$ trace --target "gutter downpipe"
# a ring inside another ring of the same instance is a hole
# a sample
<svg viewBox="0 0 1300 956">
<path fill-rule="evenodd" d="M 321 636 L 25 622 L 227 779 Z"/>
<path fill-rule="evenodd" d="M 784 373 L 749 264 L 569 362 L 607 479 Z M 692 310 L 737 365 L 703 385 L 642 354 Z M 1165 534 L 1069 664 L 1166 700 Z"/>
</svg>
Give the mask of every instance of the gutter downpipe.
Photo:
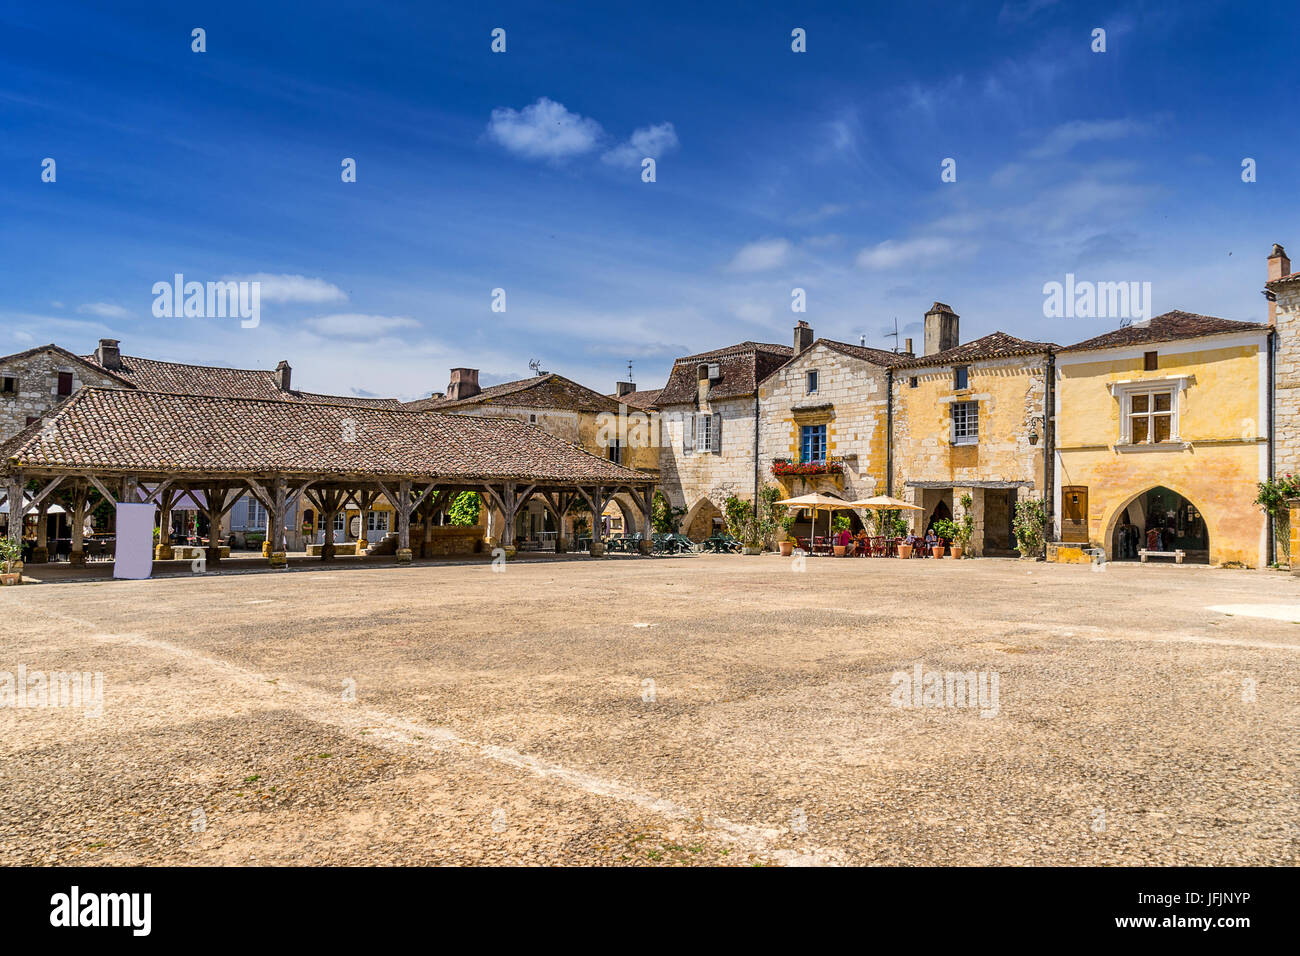
<svg viewBox="0 0 1300 956">
<path fill-rule="evenodd" d="M 884 493 L 888 495 L 893 495 L 893 447 L 892 443 L 893 433 L 893 368 L 886 368 L 887 416 L 886 449 L 886 485 Z"/>
<path fill-rule="evenodd" d="M 1268 436 L 1268 455 L 1267 476 L 1270 483 L 1275 479 L 1275 353 L 1276 331 L 1271 328 L 1267 335 L 1268 360 L 1267 364 Z M 1271 513 L 1268 517 L 1268 539 L 1266 556 L 1268 565 L 1273 565 L 1277 561 L 1276 548 L 1276 526 L 1274 517 Z"/>
<path fill-rule="evenodd" d="M 1054 464 L 1055 442 L 1055 406 L 1054 383 L 1055 359 L 1054 353 L 1049 351 L 1046 356 L 1045 375 L 1044 416 L 1044 474 L 1046 511 L 1053 536 L 1059 538 L 1055 530 L 1055 481 Z"/>
</svg>

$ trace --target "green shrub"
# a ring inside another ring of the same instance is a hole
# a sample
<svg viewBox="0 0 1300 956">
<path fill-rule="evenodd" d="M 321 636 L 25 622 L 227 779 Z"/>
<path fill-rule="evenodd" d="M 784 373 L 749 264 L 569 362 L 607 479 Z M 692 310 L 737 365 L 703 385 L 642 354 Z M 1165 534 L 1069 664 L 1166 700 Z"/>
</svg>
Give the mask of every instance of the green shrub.
<svg viewBox="0 0 1300 956">
<path fill-rule="evenodd" d="M 1017 542 L 1017 548 L 1023 556 L 1038 556 L 1042 551 L 1045 544 L 1044 529 L 1046 525 L 1046 515 L 1044 503 L 1041 498 L 1029 498 L 1018 501 L 1015 507 L 1015 516 L 1013 522 L 1013 528 Z"/>
</svg>

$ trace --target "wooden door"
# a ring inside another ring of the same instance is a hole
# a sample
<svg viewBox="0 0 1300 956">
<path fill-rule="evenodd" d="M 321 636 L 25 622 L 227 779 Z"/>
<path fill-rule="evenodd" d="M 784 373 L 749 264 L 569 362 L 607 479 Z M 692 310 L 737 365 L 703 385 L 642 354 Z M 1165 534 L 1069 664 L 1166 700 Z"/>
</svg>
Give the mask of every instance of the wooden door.
<svg viewBox="0 0 1300 956">
<path fill-rule="evenodd" d="M 1072 543 L 1088 543 L 1088 486 L 1062 486 L 1062 541 Z"/>
</svg>

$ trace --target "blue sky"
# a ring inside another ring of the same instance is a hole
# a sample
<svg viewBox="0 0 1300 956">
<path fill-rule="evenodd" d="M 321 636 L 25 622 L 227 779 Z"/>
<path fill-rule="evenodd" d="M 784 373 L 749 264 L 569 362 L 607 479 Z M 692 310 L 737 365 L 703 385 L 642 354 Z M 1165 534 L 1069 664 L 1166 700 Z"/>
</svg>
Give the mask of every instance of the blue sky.
<svg viewBox="0 0 1300 956">
<path fill-rule="evenodd" d="M 7 4 L 0 16 L 0 353 L 50 341 L 88 352 L 101 335 L 120 338 L 128 355 L 263 368 L 288 357 L 301 388 L 413 398 L 446 387 L 449 366 L 479 367 L 485 384 L 528 375 L 529 359 L 607 392 L 631 362 L 642 387 L 660 386 L 674 357 L 747 339 L 788 343 L 794 319 L 807 318 L 819 335 L 884 347 L 895 316 L 906 337 L 934 299 L 955 307 L 965 341 L 996 329 L 1039 341 L 1074 342 L 1117 324 L 1114 320 L 1044 319 L 1042 284 L 1065 278 L 1151 282 L 1156 312 L 1175 309 L 1261 321 L 1266 256 L 1273 241 L 1300 246 L 1294 6 L 1280 3 L 1008 3 L 485 4 L 112 4 Z M 263 276 L 262 324 L 243 330 L 236 319 L 155 319 L 151 286 L 179 272 L 193 280 Z M 641 182 L 640 156 L 657 156 L 657 182 Z M 793 287 L 807 290 L 807 314 L 790 312 Z M 341 182 L 342 158 L 356 158 L 357 182 Z M 791 52 L 793 28 L 807 30 L 807 53 Z M 956 159 L 957 182 L 940 182 L 941 161 Z M 44 157 L 57 160 L 57 182 L 40 181 Z M 191 52 L 192 28 L 205 29 L 207 53 Z M 494 27 L 506 29 L 506 53 L 489 50 Z M 1107 52 L 1091 52 L 1093 28 L 1106 29 Z M 491 312 L 492 289 L 506 289 L 506 313 Z M 1257 161 L 1257 182 L 1241 182 L 1243 158 Z"/>
</svg>

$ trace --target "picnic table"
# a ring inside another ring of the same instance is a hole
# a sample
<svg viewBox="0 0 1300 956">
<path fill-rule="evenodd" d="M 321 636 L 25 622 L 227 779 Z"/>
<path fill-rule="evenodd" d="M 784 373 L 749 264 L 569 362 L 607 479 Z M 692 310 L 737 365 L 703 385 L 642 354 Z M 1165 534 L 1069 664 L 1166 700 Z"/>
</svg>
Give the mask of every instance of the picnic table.
<svg viewBox="0 0 1300 956">
<path fill-rule="evenodd" d="M 692 553 L 695 549 L 693 542 L 685 536 L 675 533 L 655 533 L 652 539 L 654 552 L 660 554 Z"/>
</svg>

